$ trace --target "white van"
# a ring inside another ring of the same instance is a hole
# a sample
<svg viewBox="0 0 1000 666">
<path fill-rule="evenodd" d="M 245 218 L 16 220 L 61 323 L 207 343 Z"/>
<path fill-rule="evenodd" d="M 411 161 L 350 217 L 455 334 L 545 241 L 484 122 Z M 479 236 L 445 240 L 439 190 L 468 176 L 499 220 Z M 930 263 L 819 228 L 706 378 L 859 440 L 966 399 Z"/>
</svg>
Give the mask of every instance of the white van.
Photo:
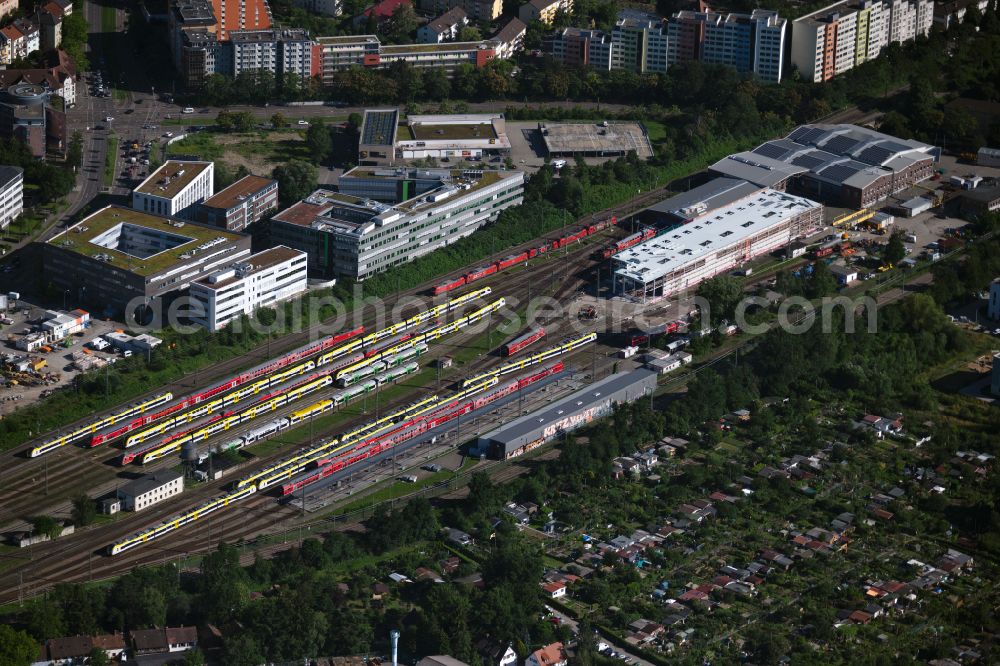
<svg viewBox="0 0 1000 666">
<path fill-rule="evenodd" d="M 185 107 L 182 111 L 183 114 L 191 114 L 195 113 L 195 112 L 194 108 L 190 107 Z"/>
</svg>

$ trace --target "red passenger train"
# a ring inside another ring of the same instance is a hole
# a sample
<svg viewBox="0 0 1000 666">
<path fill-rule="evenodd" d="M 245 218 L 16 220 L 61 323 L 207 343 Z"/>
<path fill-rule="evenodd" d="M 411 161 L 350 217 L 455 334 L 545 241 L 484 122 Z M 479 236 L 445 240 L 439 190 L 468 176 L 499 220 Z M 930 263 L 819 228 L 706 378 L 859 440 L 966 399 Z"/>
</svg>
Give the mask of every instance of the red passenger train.
<svg viewBox="0 0 1000 666">
<path fill-rule="evenodd" d="M 652 228 L 648 228 L 631 235 L 595 253 L 595 258 L 607 259 L 629 248 L 656 237 L 656 230 Z"/>
<path fill-rule="evenodd" d="M 565 247 L 586 237 L 597 233 L 615 225 L 617 221 L 616 217 L 612 216 L 577 229 L 555 240 L 546 240 L 544 244 L 539 246 L 474 269 L 461 276 L 440 284 L 433 289 L 433 295 L 437 296 L 448 292 L 524 262 L 548 251 Z"/>
</svg>

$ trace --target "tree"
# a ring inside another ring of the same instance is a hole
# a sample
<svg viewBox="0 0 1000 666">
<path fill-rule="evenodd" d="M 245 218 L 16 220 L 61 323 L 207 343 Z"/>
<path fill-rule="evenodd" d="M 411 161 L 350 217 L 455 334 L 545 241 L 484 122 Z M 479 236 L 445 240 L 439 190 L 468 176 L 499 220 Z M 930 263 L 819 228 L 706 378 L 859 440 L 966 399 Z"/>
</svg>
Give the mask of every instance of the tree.
<svg viewBox="0 0 1000 666">
<path fill-rule="evenodd" d="M 280 111 L 273 114 L 270 120 L 273 128 L 277 129 L 284 128 L 289 126 L 289 122 L 283 113 L 282 114 Z"/>
<path fill-rule="evenodd" d="M 96 507 L 94 501 L 85 494 L 80 494 L 72 499 L 72 516 L 74 524 L 79 527 L 88 525 L 93 521 L 97 514 Z"/>
<path fill-rule="evenodd" d="M 25 631 L 16 631 L 8 625 L 0 625 L 0 665 L 7 666 L 27 666 L 36 660 L 38 653 L 38 645 Z"/>
<path fill-rule="evenodd" d="M 363 122 L 363 115 L 357 112 L 352 112 L 348 117 L 348 124 L 350 128 L 357 132 L 360 128 Z"/>
<path fill-rule="evenodd" d="M 312 123 L 306 133 L 305 141 L 311 155 L 313 162 L 320 164 L 328 159 L 332 151 L 333 144 L 329 128 L 320 122 Z"/>
<path fill-rule="evenodd" d="M 482 36 L 480 30 L 476 27 L 467 25 L 458 30 L 457 41 L 462 42 L 467 42 L 482 41 Z"/>
<path fill-rule="evenodd" d="M 901 231 L 897 231 L 892 234 L 883 251 L 882 257 L 884 264 L 896 264 L 906 256 L 905 247 Z"/>
<path fill-rule="evenodd" d="M 90 652 L 87 662 L 89 666 L 110 666 L 110 661 L 106 652 L 102 649 L 98 647 L 94 647 Z"/>
<path fill-rule="evenodd" d="M 224 662 L 230 666 L 258 666 L 266 661 L 260 646 L 255 639 L 245 634 L 228 635 L 224 640 L 224 652 L 226 656 Z"/>
<path fill-rule="evenodd" d="M 276 167 L 272 173 L 272 177 L 279 183 L 279 193 L 282 205 L 288 206 L 306 197 L 317 188 L 317 175 L 315 167 L 310 163 L 299 160 L 292 160 L 286 164 Z"/>
<path fill-rule="evenodd" d="M 698 286 L 697 295 L 708 302 L 710 309 L 710 321 L 702 321 L 702 325 L 714 325 L 733 318 L 736 307 L 743 295 L 743 282 L 734 277 L 724 275 L 714 277 L 704 281 Z"/>
<path fill-rule="evenodd" d="M 82 164 L 83 142 L 83 137 L 81 131 L 75 131 L 68 146 L 66 161 L 67 166 L 75 170 L 79 168 Z"/>
<path fill-rule="evenodd" d="M 393 12 L 391 16 L 383 21 L 378 32 L 391 42 L 402 43 L 410 41 L 410 35 L 416 31 L 418 24 L 418 18 L 412 6 L 404 3 L 399 5 Z"/>
<path fill-rule="evenodd" d="M 183 666 L 205 666 L 205 661 L 204 655 L 199 648 L 195 648 L 186 652 L 183 662 Z"/>
<path fill-rule="evenodd" d="M 51 538 L 56 538 L 61 535 L 62 527 L 53 517 L 43 515 L 35 517 L 31 520 L 34 529 L 34 533 L 38 535 L 47 535 Z"/>
</svg>

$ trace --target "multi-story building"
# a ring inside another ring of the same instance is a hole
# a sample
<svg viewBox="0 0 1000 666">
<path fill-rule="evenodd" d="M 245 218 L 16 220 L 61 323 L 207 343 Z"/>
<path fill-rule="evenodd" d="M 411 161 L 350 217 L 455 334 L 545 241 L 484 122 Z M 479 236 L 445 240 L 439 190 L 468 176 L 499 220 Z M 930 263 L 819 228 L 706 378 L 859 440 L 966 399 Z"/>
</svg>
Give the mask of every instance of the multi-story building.
<svg viewBox="0 0 1000 666">
<path fill-rule="evenodd" d="M 41 34 L 38 25 L 28 18 L 23 17 L 15 20 L 13 24 L 24 37 L 23 46 L 24 51 L 22 57 L 27 57 L 27 55 L 39 50 L 41 45 Z"/>
<path fill-rule="evenodd" d="M 199 222 L 231 231 L 238 232 L 259 221 L 270 211 L 278 207 L 278 183 L 274 180 L 252 175 L 248 175 L 210 197 L 199 205 L 197 216 Z"/>
<path fill-rule="evenodd" d="M 815 82 L 825 81 L 854 67 L 877 57 L 889 43 L 909 41 L 928 34 L 933 22 L 933 0 L 847 0 L 817 11 L 794 21 L 792 31 L 791 61 L 805 80 Z"/>
<path fill-rule="evenodd" d="M 503 0 L 419 0 L 418 5 L 421 11 L 431 15 L 438 15 L 458 6 L 464 10 L 471 21 L 488 23 L 496 20 L 501 16 L 503 8 Z"/>
<path fill-rule="evenodd" d="M 536 20 L 546 25 L 552 25 L 558 13 L 562 12 L 569 15 L 573 9 L 573 0 L 531 0 L 519 7 L 518 16 L 526 24 Z"/>
<path fill-rule="evenodd" d="M 477 42 L 459 42 L 403 45 L 382 45 L 376 35 L 360 35 L 317 38 L 321 62 L 319 73 L 324 86 L 330 88 L 335 85 L 334 77 L 336 73 L 357 66 L 372 68 L 385 68 L 398 60 L 419 68 L 440 68 L 450 75 L 462 64 L 470 64 L 477 68 L 483 67 L 496 57 L 510 57 L 516 50 L 515 44 L 523 43 L 524 30 L 501 31 L 495 37 Z M 498 39 L 502 34 L 510 42 L 502 42 Z"/>
<path fill-rule="evenodd" d="M 520 204 L 523 200 L 524 174 L 518 171 L 382 169 L 358 167 L 343 175 L 340 183 L 357 192 L 351 183 L 368 188 L 369 196 L 361 197 L 321 190 L 273 217 L 270 223 L 272 242 L 308 252 L 310 273 L 323 277 L 343 276 L 360 281 L 396 265 L 408 262 L 461 239 L 497 217 L 503 209 Z M 393 190 L 398 193 L 397 204 L 381 203 L 374 196 L 382 197 Z"/>
<path fill-rule="evenodd" d="M 23 212 L 23 169 L 18 166 L 0 166 L 0 229 L 5 229 Z"/>
<path fill-rule="evenodd" d="M 117 497 L 122 500 L 125 510 L 139 511 L 180 493 L 184 490 L 184 476 L 171 470 L 164 470 L 145 475 L 126 484 L 117 490 Z"/>
<path fill-rule="evenodd" d="M 417 29 L 417 42 L 432 44 L 455 40 L 461 29 L 469 23 L 467 12 L 462 7 L 455 7 Z"/>
<path fill-rule="evenodd" d="M 0 0 L 0 18 L 18 12 L 19 4 L 18 0 Z"/>
<path fill-rule="evenodd" d="M 22 58 L 27 54 L 25 52 L 26 38 L 13 23 L 0 29 L 0 65 L 10 65 L 15 59 Z"/>
<path fill-rule="evenodd" d="M 996 0 L 950 0 L 935 3 L 933 9 L 933 21 L 943 29 L 948 29 L 953 26 L 963 22 L 967 11 L 970 6 L 975 6 L 979 10 L 980 14 L 985 13 L 991 6 L 996 7 Z"/>
<path fill-rule="evenodd" d="M 0 88 L 6 88 L 20 84 L 30 84 L 40 86 L 48 92 L 62 98 L 66 105 L 76 104 L 75 69 L 65 52 L 59 51 L 51 51 L 46 54 L 45 69 L 10 69 L 0 70 Z"/>
<path fill-rule="evenodd" d="M 150 305 L 185 289 L 194 281 L 245 258 L 250 255 L 250 237 L 174 218 L 166 218 L 119 206 L 108 206 L 94 213 L 47 241 L 42 248 L 44 278 L 61 293 L 67 290 L 78 302 L 99 304 L 103 308 L 128 314 L 131 307 Z"/>
<path fill-rule="evenodd" d="M 889 43 L 912 41 L 915 37 L 928 35 L 933 25 L 935 6 L 933 0 L 889 0 L 890 10 L 890 28 Z"/>
<path fill-rule="evenodd" d="M 233 32 L 247 32 L 252 33 L 271 29 L 272 23 L 270 9 L 265 0 L 170 0 L 170 7 L 167 13 L 168 34 L 174 63 L 185 84 L 190 87 L 199 87 L 208 76 L 217 73 L 228 73 L 234 66 L 233 48 L 229 43 Z"/>
<path fill-rule="evenodd" d="M 340 16 L 343 11 L 343 4 L 342 0 L 294 0 L 293 4 L 311 13 L 320 14 L 330 16 Z"/>
<path fill-rule="evenodd" d="M 509 154 L 511 147 L 503 114 L 410 115 L 403 125 L 398 125 L 394 142 L 395 157 L 400 159 L 441 158 L 483 158 L 487 155 L 502 155 Z M 344 180 L 339 183 L 343 192 Z"/>
<path fill-rule="evenodd" d="M 782 74 L 785 47 L 788 29 L 787 20 L 780 17 L 776 12 L 765 10 L 755 10 L 750 14 L 684 11 L 675 14 L 668 20 L 668 65 L 698 60 L 706 62 L 729 65 L 742 72 L 752 72 L 762 81 L 779 82 Z"/>
<path fill-rule="evenodd" d="M 306 32 L 302 30 L 283 29 L 279 30 L 245 31 L 231 31 L 229 43 L 217 45 L 217 58 L 221 57 L 228 67 L 222 67 L 217 63 L 214 71 L 233 77 L 248 71 L 265 70 L 279 75 L 294 74 L 307 79 L 319 73 L 319 61 L 314 59 L 314 47 Z"/>
<path fill-rule="evenodd" d="M 667 65 L 668 35 L 663 20 L 655 15 L 633 10 L 623 10 L 619 15 L 611 35 L 611 40 L 613 44 L 611 68 L 627 70 L 640 73 L 666 73 Z"/>
<path fill-rule="evenodd" d="M 498 32 L 491 37 L 491 41 L 496 44 L 496 57 L 503 59 L 511 59 L 517 52 L 522 51 L 527 28 L 526 24 L 518 18 L 512 17 Z"/>
<path fill-rule="evenodd" d="M 835 205 L 856 209 L 872 206 L 890 196 L 932 176 L 940 149 L 915 141 L 901 139 L 855 125 L 826 125 L 802 125 L 784 138 L 767 142 L 752 150 L 728 156 L 712 165 L 709 170 L 716 174 L 751 182 L 761 187 L 792 191 Z"/>
<path fill-rule="evenodd" d="M 587 30 L 569 27 L 558 30 L 544 40 L 545 50 L 555 59 L 566 66 L 588 66 L 598 70 L 610 71 L 612 67 L 612 60 L 613 44 L 611 36 L 599 30 Z"/>
<path fill-rule="evenodd" d="M 210 162 L 169 160 L 147 177 L 132 193 L 132 208 L 139 211 L 163 216 L 193 218 L 198 205 L 213 195 L 214 164 Z"/>
<path fill-rule="evenodd" d="M 821 227 L 823 223 L 823 206 L 816 202 L 770 189 L 761 189 L 724 206 L 694 217 L 688 223 L 616 255 L 612 260 L 614 292 L 643 302 L 668 297 L 696 287 L 703 281 L 741 265 L 757 257 L 775 250 Z"/>
<path fill-rule="evenodd" d="M 65 112 L 51 106 L 51 99 L 54 93 L 47 85 L 22 81 L 0 89 L 0 138 L 16 140 L 26 145 L 33 156 L 40 159 L 49 154 L 65 155 L 66 147 L 66 123 Z"/>
<path fill-rule="evenodd" d="M 211 331 L 217 331 L 233 320 L 265 307 L 272 308 L 281 302 L 307 291 L 307 253 L 282 246 L 278 246 L 252 255 L 243 260 L 191 283 L 189 295 L 191 301 L 192 321 Z"/>
</svg>

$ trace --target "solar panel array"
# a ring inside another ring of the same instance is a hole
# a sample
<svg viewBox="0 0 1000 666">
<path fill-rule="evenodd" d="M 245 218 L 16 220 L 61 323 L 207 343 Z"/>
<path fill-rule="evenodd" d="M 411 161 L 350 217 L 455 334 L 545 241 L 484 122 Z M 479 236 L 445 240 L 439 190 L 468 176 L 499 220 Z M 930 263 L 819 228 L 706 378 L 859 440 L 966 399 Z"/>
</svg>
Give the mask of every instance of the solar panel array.
<svg viewBox="0 0 1000 666">
<path fill-rule="evenodd" d="M 781 145 L 776 141 L 770 141 L 759 146 L 752 151 L 754 153 L 771 159 L 782 160 L 788 152 L 787 148 Z"/>
<path fill-rule="evenodd" d="M 852 153 L 863 142 L 844 135 L 839 135 L 833 137 L 822 146 L 824 150 L 840 155 L 844 155 Z"/>
<path fill-rule="evenodd" d="M 860 170 L 852 167 L 847 164 L 834 164 L 819 171 L 820 176 L 835 182 L 842 182 L 857 174 Z"/>
<path fill-rule="evenodd" d="M 397 111 L 370 111 L 366 113 L 364 125 L 364 132 L 361 140 L 361 144 L 366 145 L 391 145 L 394 139 L 397 119 Z"/>
<path fill-rule="evenodd" d="M 858 159 L 868 164 L 876 165 L 880 165 L 893 156 L 896 152 L 879 145 L 873 145 L 866 148 L 858 155 Z"/>
</svg>

